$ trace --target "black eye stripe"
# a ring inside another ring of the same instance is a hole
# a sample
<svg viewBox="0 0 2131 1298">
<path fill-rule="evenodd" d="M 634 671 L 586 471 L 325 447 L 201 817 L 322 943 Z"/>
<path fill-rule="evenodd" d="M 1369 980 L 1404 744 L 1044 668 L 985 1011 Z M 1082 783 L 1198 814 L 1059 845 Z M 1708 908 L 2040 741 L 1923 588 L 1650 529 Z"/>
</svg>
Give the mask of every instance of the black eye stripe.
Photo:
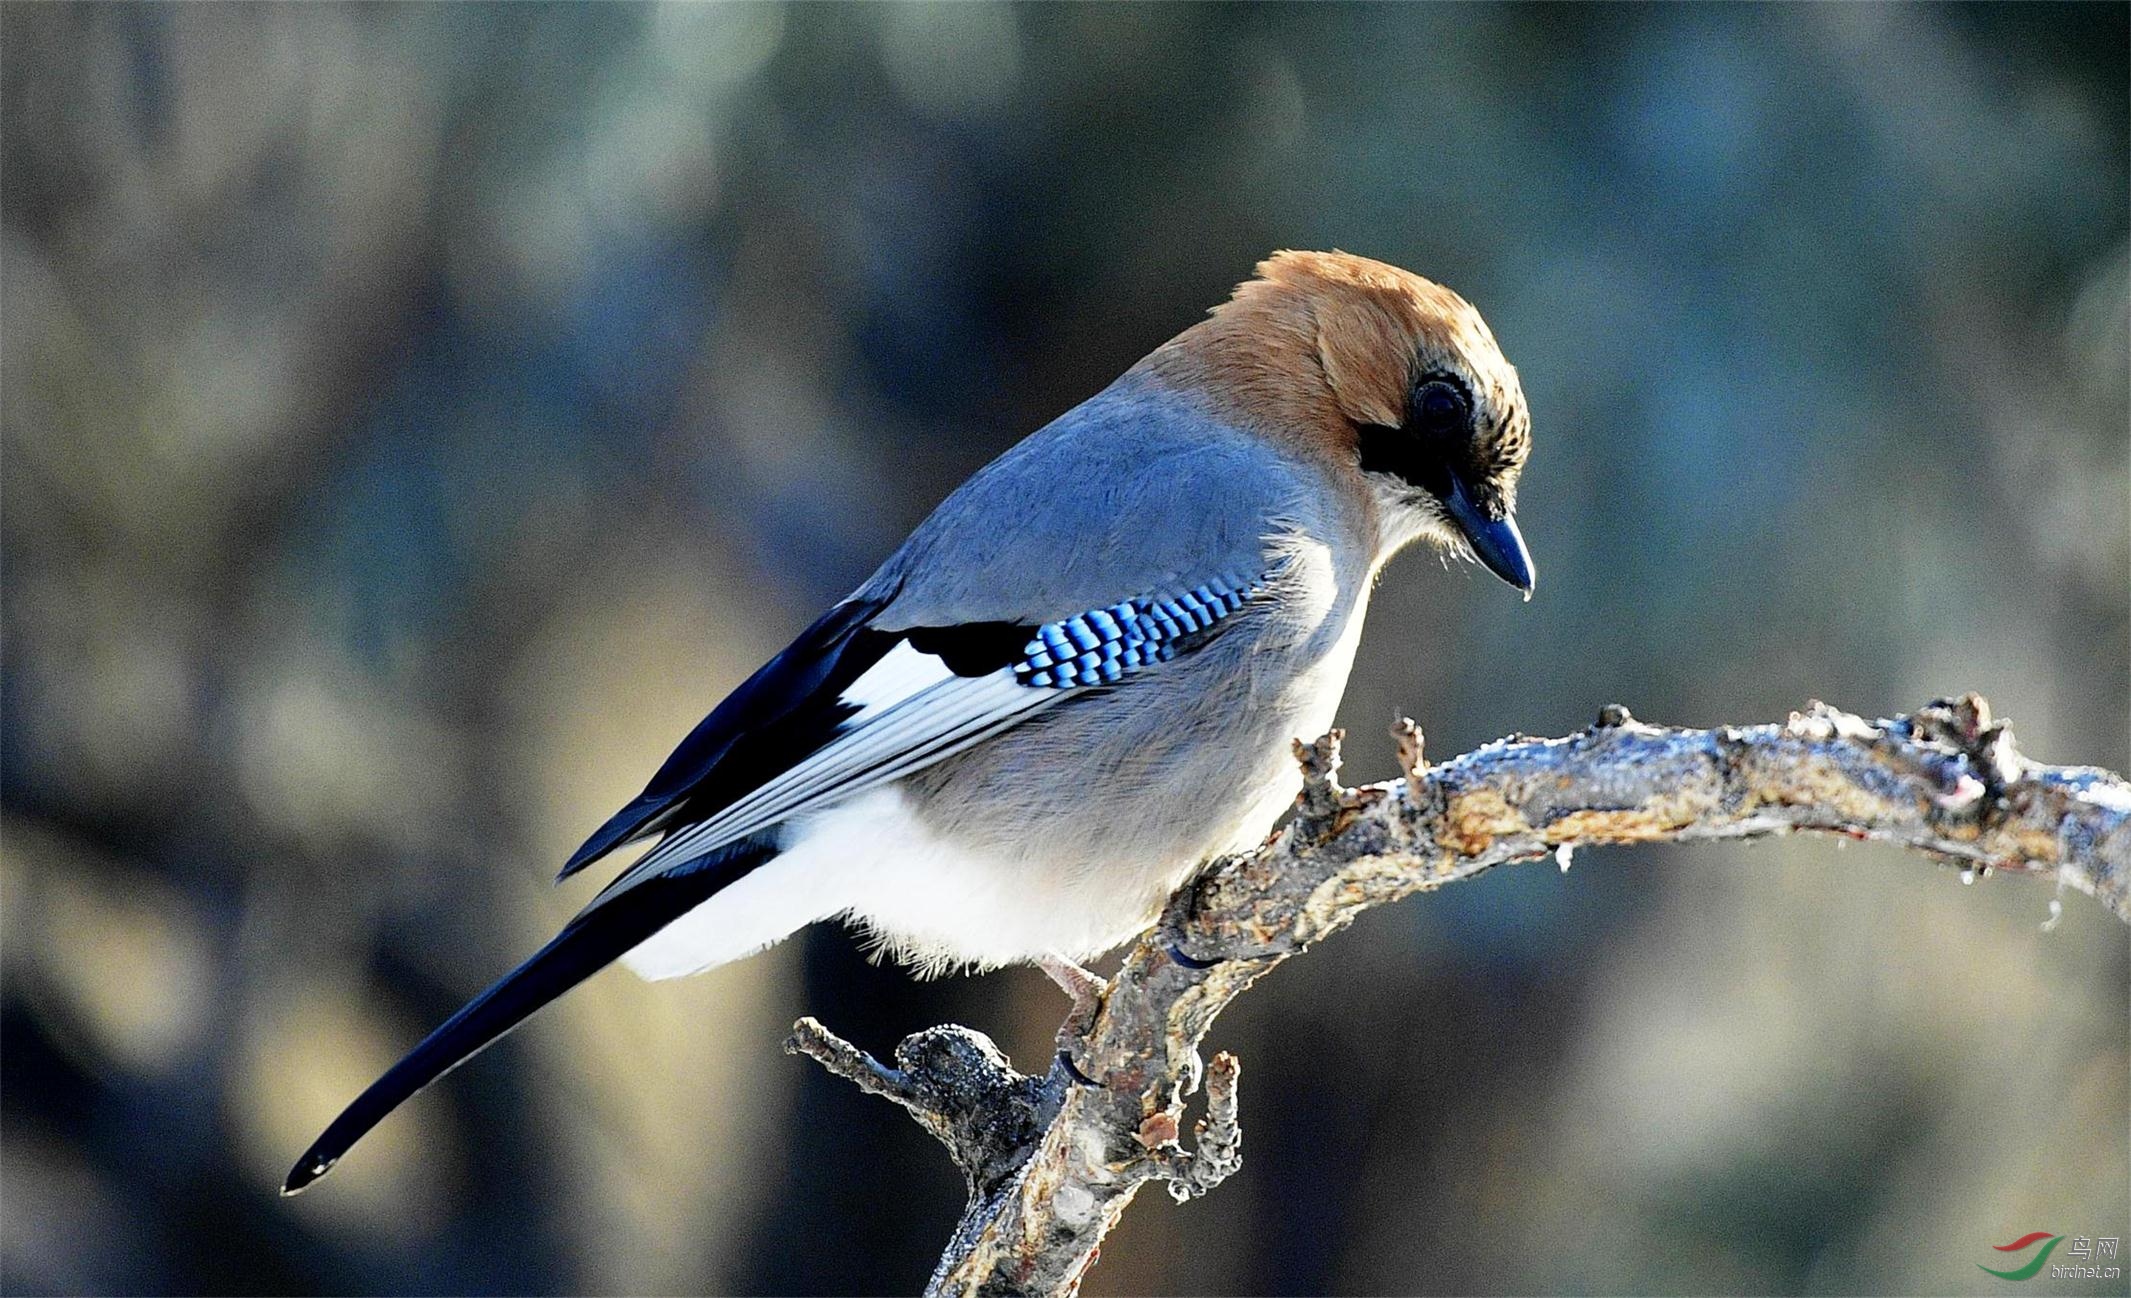
<svg viewBox="0 0 2131 1298">
<path fill-rule="evenodd" d="M 1429 371 L 1413 379 L 1400 426 L 1357 425 L 1359 461 L 1363 471 L 1388 475 L 1440 497 L 1448 492 L 1453 472 L 1474 490 L 1504 490 L 1498 479 L 1514 479 L 1526 446 L 1518 408 L 1513 403 L 1500 410 L 1483 426 L 1473 389 L 1463 377 L 1448 371 Z"/>
</svg>

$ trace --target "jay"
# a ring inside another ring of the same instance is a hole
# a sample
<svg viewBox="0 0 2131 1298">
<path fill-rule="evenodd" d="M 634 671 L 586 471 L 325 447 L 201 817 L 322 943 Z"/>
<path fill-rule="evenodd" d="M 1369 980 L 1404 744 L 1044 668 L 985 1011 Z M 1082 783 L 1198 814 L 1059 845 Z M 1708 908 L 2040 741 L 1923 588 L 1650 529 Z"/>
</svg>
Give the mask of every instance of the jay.
<svg viewBox="0 0 2131 1298">
<path fill-rule="evenodd" d="M 654 838 L 551 942 L 444 1023 L 350 1105 L 293 1168 L 283 1192 L 307 1187 L 398 1105 L 614 960 L 654 980 L 695 973 L 766 948 L 814 921 L 841 918 L 923 974 L 1037 962 L 1071 990 L 1090 977 L 1076 965 L 1136 935 L 1203 862 L 1257 843 L 1294 797 L 1291 741 L 1327 730 L 1344 689 L 1374 582 L 1388 558 L 1417 540 L 1472 558 L 1529 597 L 1535 570 L 1511 513 L 1530 428 L 1519 380 L 1475 308 L 1449 289 L 1390 265 L 1342 253 L 1279 252 L 1203 320 L 1156 349 L 1108 387 L 1016 445 L 949 496 L 875 573 L 723 701 L 682 741 L 637 797 L 596 830 L 561 869 L 567 878 L 627 845 Z"/>
</svg>

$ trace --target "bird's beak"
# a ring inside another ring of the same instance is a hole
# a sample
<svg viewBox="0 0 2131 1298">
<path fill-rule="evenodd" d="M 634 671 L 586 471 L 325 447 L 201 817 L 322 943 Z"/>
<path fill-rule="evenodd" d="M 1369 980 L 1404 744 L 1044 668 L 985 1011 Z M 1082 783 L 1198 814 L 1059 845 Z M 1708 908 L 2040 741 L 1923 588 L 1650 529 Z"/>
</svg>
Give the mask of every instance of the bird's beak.
<svg viewBox="0 0 2131 1298">
<path fill-rule="evenodd" d="M 1535 585 L 1533 562 L 1513 516 L 1505 510 L 1499 519 L 1490 518 L 1475 502 L 1462 478 L 1454 471 L 1449 475 L 1450 489 L 1442 499 L 1446 512 L 1468 541 L 1477 557 L 1495 575 L 1523 592 L 1528 600 Z"/>
</svg>

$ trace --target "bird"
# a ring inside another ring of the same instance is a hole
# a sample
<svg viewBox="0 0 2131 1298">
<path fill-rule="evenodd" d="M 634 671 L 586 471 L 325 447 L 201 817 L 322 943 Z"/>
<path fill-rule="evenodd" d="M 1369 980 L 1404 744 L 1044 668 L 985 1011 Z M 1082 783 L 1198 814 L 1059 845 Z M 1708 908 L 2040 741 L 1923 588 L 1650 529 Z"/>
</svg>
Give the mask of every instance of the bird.
<svg viewBox="0 0 2131 1298">
<path fill-rule="evenodd" d="M 308 1187 L 401 1103 L 615 960 L 653 980 L 692 974 L 763 950 L 811 923 L 840 918 L 919 975 L 1036 963 L 1082 1002 L 1098 983 L 1081 965 L 1147 928 L 1166 899 L 1208 861 L 1256 845 L 1295 799 L 1294 742 L 1328 730 L 1349 674 L 1372 591 L 1387 560 L 1416 541 L 1479 563 L 1530 599 L 1536 573 L 1513 511 L 1531 429 L 1520 381 L 1478 311 L 1452 290 L 1390 264 L 1341 252 L 1274 252 L 1228 298 L 1096 394 L 1015 445 L 952 492 L 872 575 L 715 707 L 677 746 L 638 795 L 594 832 L 561 868 L 567 879 L 627 845 L 655 840 L 536 953 L 457 1012 L 348 1105 L 293 1167 L 282 1193 Z"/>
</svg>

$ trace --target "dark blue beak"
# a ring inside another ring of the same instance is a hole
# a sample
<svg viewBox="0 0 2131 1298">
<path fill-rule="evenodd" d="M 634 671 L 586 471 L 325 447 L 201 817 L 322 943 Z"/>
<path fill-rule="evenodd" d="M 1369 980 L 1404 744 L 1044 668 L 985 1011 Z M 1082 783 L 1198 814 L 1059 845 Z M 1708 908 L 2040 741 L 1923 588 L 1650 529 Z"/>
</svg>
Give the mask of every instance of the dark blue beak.
<svg viewBox="0 0 2131 1298">
<path fill-rule="evenodd" d="M 1495 575 L 1523 592 L 1528 600 L 1535 585 L 1535 574 L 1532 559 L 1513 517 L 1505 510 L 1499 519 L 1488 517 L 1473 500 L 1469 489 L 1454 470 L 1449 476 L 1450 489 L 1442 499 L 1446 512 L 1468 541 L 1479 560 Z"/>
</svg>

